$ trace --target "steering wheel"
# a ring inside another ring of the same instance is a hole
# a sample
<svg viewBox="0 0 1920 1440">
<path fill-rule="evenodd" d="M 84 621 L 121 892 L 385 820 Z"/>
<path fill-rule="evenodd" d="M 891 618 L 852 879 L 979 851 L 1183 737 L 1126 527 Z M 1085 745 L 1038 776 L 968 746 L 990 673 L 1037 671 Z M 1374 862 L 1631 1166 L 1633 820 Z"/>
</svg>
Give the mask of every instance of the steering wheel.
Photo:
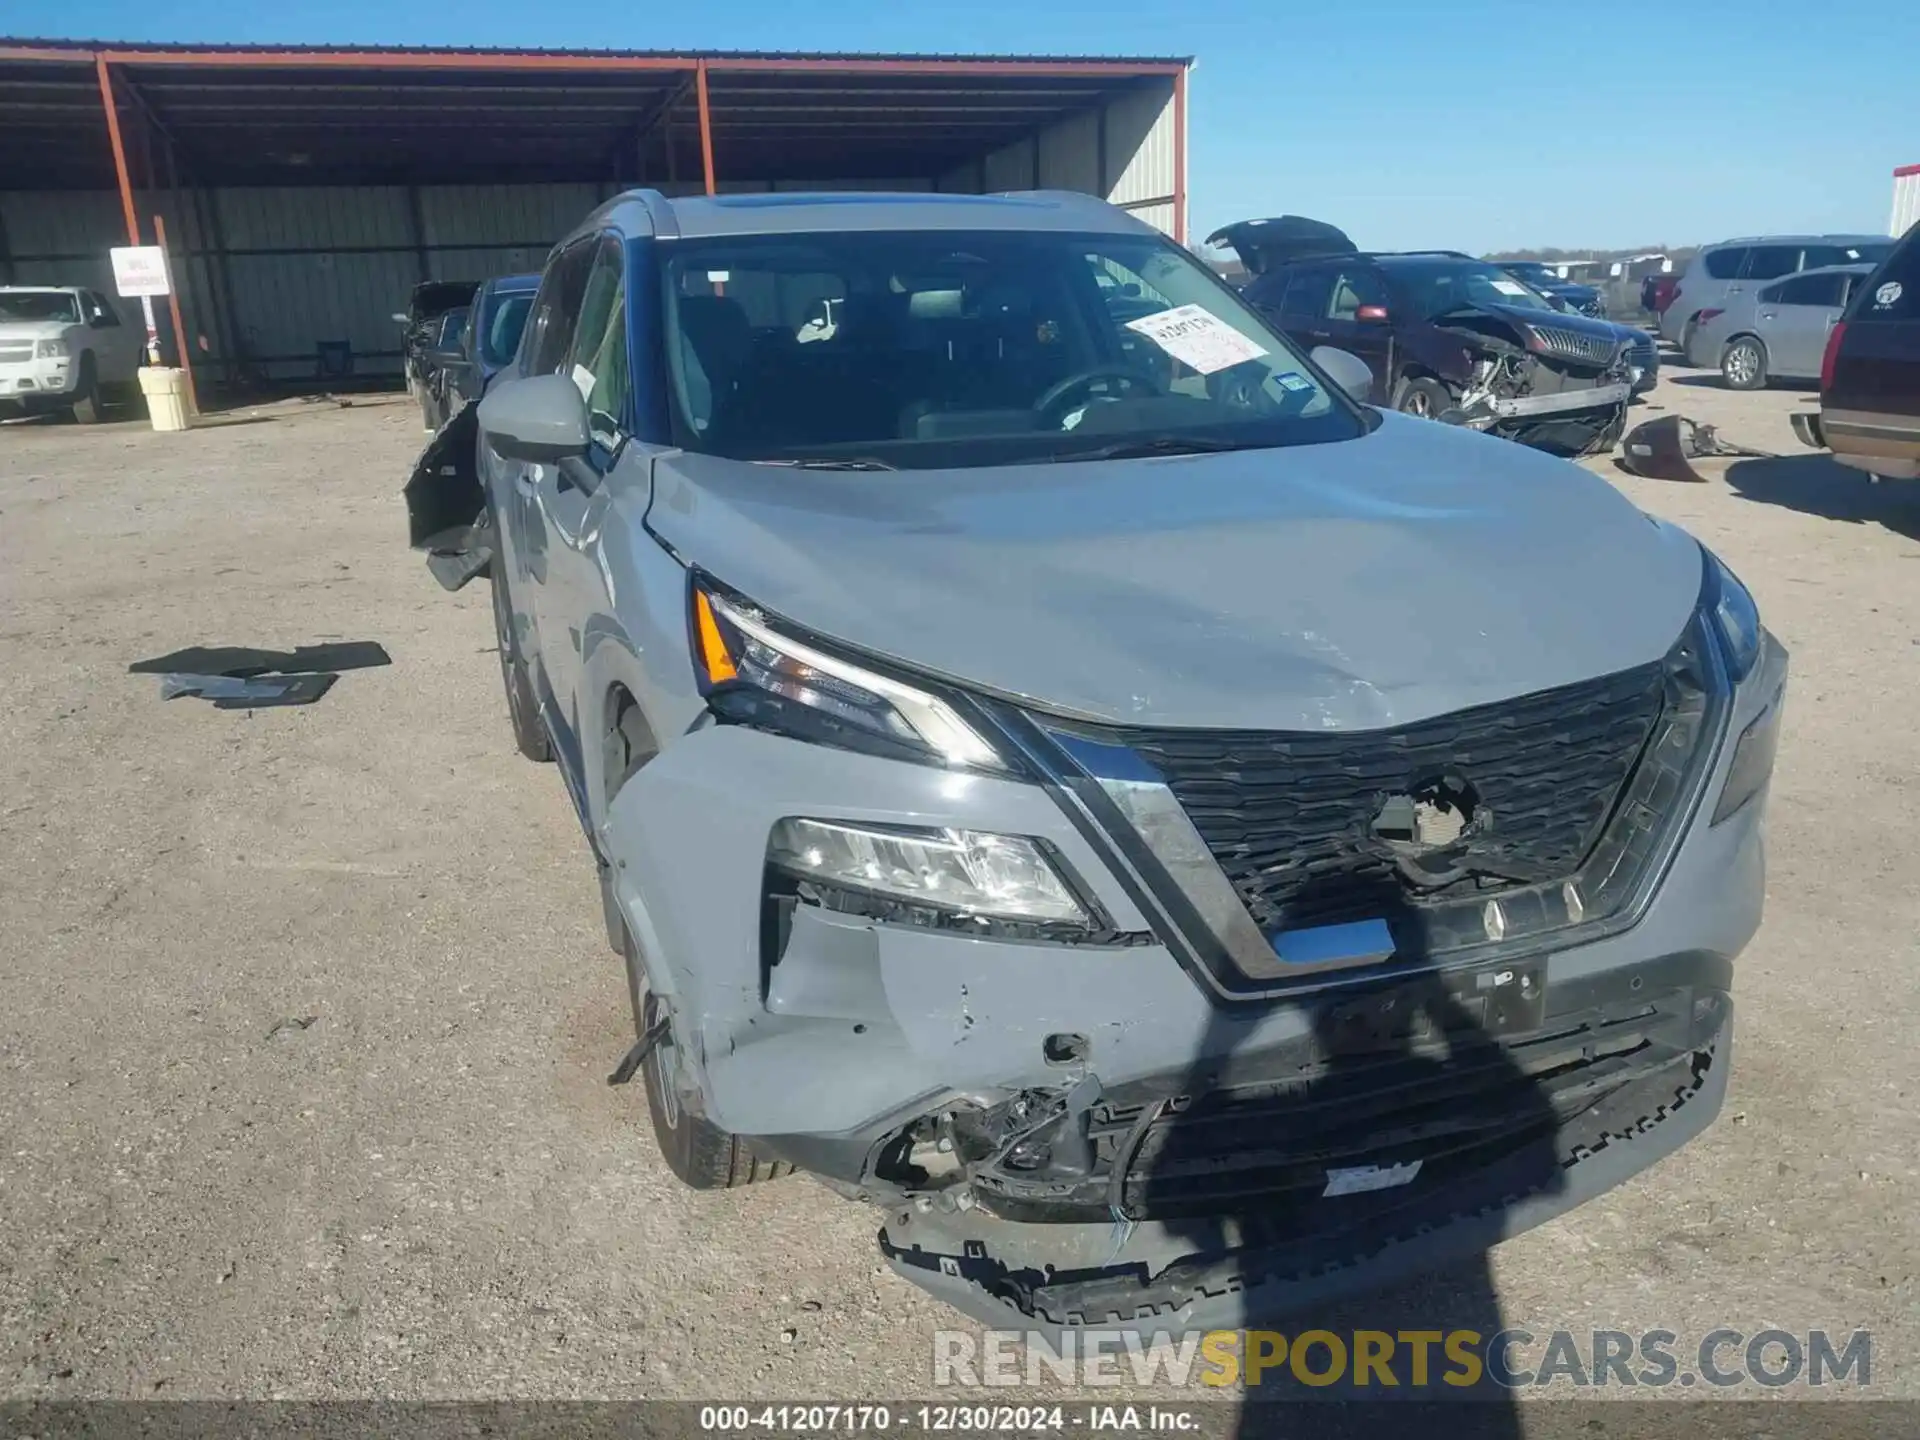
<svg viewBox="0 0 1920 1440">
<path fill-rule="evenodd" d="M 1163 395 L 1165 391 L 1149 376 L 1134 368 L 1117 364 L 1108 364 L 1082 370 L 1051 385 L 1033 404 L 1033 409 L 1046 417 L 1070 409 L 1062 403 L 1070 399 L 1080 400 L 1084 391 L 1090 399 L 1093 388 L 1103 382 L 1118 381 L 1128 388 L 1144 391 L 1151 396 Z"/>
</svg>

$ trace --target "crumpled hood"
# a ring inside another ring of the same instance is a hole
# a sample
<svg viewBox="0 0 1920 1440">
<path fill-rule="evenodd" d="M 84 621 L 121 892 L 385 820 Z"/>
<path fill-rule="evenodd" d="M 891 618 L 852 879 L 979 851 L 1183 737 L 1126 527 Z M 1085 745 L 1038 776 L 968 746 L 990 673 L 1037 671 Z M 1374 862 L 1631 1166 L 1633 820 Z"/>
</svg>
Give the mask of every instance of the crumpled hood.
<svg viewBox="0 0 1920 1440">
<path fill-rule="evenodd" d="M 1600 477 L 1514 444 L 1446 426 L 1389 415 L 1372 435 L 1353 441 L 1199 456 L 899 473 L 802 471 L 675 452 L 658 460 L 648 525 L 685 559 L 784 618 L 857 648 L 1081 716 L 1144 725 L 1304 730 L 1384 727 L 1628 668 L 1663 656 L 1683 630 L 1701 589 L 1702 561 L 1696 541 L 1641 514 Z"/>
</svg>

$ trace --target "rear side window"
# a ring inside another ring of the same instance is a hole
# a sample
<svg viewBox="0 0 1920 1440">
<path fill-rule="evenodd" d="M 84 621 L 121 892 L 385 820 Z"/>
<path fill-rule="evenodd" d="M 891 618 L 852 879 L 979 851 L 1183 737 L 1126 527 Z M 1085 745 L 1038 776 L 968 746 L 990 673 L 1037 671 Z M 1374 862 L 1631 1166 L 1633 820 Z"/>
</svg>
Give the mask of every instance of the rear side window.
<svg viewBox="0 0 1920 1440">
<path fill-rule="evenodd" d="M 1843 304 L 1846 275 L 1829 273 L 1797 276 L 1769 287 L 1761 292 L 1761 300 L 1777 304 L 1828 307 L 1836 307 Z"/>
<path fill-rule="evenodd" d="M 609 237 L 595 248 L 566 369 L 587 401 L 593 437 L 612 448 L 626 429 L 627 398 L 629 390 L 624 264 L 621 246 Z"/>
<path fill-rule="evenodd" d="M 545 271 L 528 324 L 524 357 L 524 373 L 528 375 L 559 373 L 569 355 L 596 245 L 590 240 L 575 243 L 551 262 Z"/>
<path fill-rule="evenodd" d="M 1888 240 L 1880 242 L 1864 242 L 1849 245 L 1831 244 L 1810 245 L 1805 248 L 1803 264 L 1806 269 L 1859 263 L 1877 264 L 1885 259 L 1892 249 L 1895 242 Z"/>
<path fill-rule="evenodd" d="M 1703 259 L 1706 272 L 1710 278 L 1722 280 L 1735 279 L 1740 275 L 1748 254 L 1747 247 L 1726 247 L 1708 252 Z"/>
<path fill-rule="evenodd" d="M 1325 267 L 1300 267 L 1290 275 L 1285 297 L 1280 306 L 1280 317 L 1283 324 L 1317 321 L 1328 316 L 1335 272 Z"/>
<path fill-rule="evenodd" d="M 1880 268 L 1857 285 L 1848 314 L 1849 320 L 1920 320 L 1920 225 L 1907 234 Z"/>
<path fill-rule="evenodd" d="M 1760 280 L 1772 279 L 1791 274 L 1800 268 L 1801 247 L 1794 245 L 1755 245 L 1747 251 L 1747 262 L 1741 278 Z"/>
</svg>

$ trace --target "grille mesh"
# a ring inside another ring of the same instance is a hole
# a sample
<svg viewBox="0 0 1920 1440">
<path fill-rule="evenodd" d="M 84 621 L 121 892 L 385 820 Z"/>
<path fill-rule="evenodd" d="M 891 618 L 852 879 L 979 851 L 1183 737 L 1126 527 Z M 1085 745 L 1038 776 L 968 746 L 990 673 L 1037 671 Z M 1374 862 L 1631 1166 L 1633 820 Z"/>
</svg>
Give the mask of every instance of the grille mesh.
<svg viewBox="0 0 1920 1440">
<path fill-rule="evenodd" d="M 1159 770 L 1263 932 L 1376 917 L 1403 907 L 1455 900 L 1573 876 L 1598 841 L 1666 706 L 1665 666 L 1658 662 L 1610 676 L 1388 730 L 1319 733 L 1127 729 L 1114 736 Z M 1466 778 L 1484 812 L 1466 851 L 1465 874 L 1444 885 L 1414 885 L 1373 830 L 1387 800 L 1448 775 Z"/>
</svg>

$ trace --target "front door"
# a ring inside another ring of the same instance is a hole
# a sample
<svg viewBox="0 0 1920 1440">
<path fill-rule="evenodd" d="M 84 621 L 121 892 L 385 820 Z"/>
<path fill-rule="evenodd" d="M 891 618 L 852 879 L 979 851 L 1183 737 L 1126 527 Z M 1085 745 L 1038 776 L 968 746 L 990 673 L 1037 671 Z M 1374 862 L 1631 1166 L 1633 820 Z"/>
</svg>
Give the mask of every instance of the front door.
<svg viewBox="0 0 1920 1440">
<path fill-rule="evenodd" d="M 1797 275 L 1764 288 L 1757 299 L 1756 327 L 1766 346 L 1770 375 L 1781 378 L 1810 378 L 1818 376 L 1828 337 L 1843 310 L 1847 277 L 1843 271 Z"/>
<path fill-rule="evenodd" d="M 1335 274 L 1323 332 L 1327 338 L 1315 342 L 1349 351 L 1367 363 L 1374 375 L 1373 399 L 1386 404 L 1391 396 L 1393 350 L 1388 295 L 1379 274 L 1368 265 L 1347 263 L 1339 267 Z"/>
<path fill-rule="evenodd" d="M 595 240 L 572 341 L 561 369 L 578 386 L 587 406 L 592 442 L 587 455 L 551 465 L 529 467 L 521 485 L 531 509 L 528 520 L 540 571 L 532 594 L 541 665 L 551 697 L 555 737 L 574 764 L 575 775 L 590 717 L 583 692 L 583 642 L 590 619 L 611 609 L 595 548 L 609 498 L 601 480 L 618 460 L 629 431 L 629 376 L 623 250 L 616 238 Z"/>
</svg>

